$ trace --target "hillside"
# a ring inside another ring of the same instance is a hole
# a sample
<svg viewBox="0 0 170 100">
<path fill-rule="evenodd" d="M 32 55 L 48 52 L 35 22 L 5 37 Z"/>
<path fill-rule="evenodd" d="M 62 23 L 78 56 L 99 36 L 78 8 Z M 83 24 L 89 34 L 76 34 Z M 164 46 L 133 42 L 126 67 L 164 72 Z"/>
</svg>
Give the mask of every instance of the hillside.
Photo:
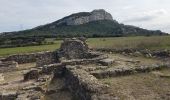
<svg viewBox="0 0 170 100">
<path fill-rule="evenodd" d="M 0 36 L 4 38 L 7 37 L 7 38 L 26 37 L 30 37 L 34 36 L 43 37 L 69 37 L 78 36 L 97 37 L 104 37 L 113 36 L 111 37 L 118 36 L 127 36 L 136 35 L 140 36 L 151 35 L 160 35 L 167 34 L 158 30 L 156 31 L 154 31 L 148 30 L 133 26 L 128 25 L 120 24 L 115 20 L 113 20 L 113 19 L 110 13 L 109 13 L 104 10 L 100 9 L 101 10 L 95 10 L 91 12 L 84 12 L 76 13 L 49 24 L 43 25 L 32 29 L 21 31 L 4 33 Z"/>
</svg>

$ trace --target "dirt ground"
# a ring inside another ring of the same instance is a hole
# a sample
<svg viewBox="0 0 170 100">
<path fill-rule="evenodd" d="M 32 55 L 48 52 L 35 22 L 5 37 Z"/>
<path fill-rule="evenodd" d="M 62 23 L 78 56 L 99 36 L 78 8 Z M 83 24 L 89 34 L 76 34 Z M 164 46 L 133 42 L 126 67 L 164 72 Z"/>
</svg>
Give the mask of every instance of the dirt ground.
<svg viewBox="0 0 170 100">
<path fill-rule="evenodd" d="M 64 84 L 64 80 L 61 78 L 56 78 L 53 80 L 52 81 L 48 88 L 50 90 L 54 90 L 54 93 L 50 94 L 48 94 L 45 96 L 45 100 L 73 100 L 71 99 L 72 97 L 71 93 L 68 91 L 69 90 L 65 88 Z"/>
<path fill-rule="evenodd" d="M 118 95 L 121 99 L 122 100 L 170 100 L 170 72 L 169 74 L 170 69 L 166 69 L 159 71 L 155 71 L 148 73 L 144 73 L 132 75 L 126 76 L 117 77 L 113 78 L 101 79 L 101 81 L 109 85 L 114 94 Z"/>
<path fill-rule="evenodd" d="M 116 95 L 122 99 L 120 100 L 170 100 L 170 69 L 166 68 L 168 69 L 164 69 L 147 73 L 140 73 L 132 75 L 114 77 L 110 78 L 100 79 L 99 80 L 106 84 L 107 84 L 111 87 L 111 91 Z M 97 71 L 110 70 L 116 68 L 130 67 L 134 67 L 138 65 L 146 65 L 159 64 L 163 63 L 161 60 L 148 58 L 140 57 L 136 57 L 126 56 L 119 54 L 113 54 L 105 53 L 110 57 L 108 58 L 114 59 L 115 63 L 111 66 L 107 67 L 100 65 L 90 64 L 85 66 L 81 66 L 85 69 L 90 71 L 88 72 Z M 34 68 L 35 67 L 35 63 L 29 63 L 25 64 L 20 64 L 18 68 L 15 71 L 3 73 L 5 78 L 5 80 L 0 86 L 0 91 L 5 91 L 3 92 L 10 91 L 15 91 L 26 86 L 30 85 L 34 83 L 34 80 L 23 82 L 23 74 L 29 70 L 30 68 Z M 52 91 L 51 93 L 46 94 L 45 99 L 46 100 L 71 100 L 72 96 L 70 92 L 65 88 L 64 84 L 64 80 L 61 78 L 57 78 L 53 79 L 48 88 L 48 89 Z"/>
</svg>

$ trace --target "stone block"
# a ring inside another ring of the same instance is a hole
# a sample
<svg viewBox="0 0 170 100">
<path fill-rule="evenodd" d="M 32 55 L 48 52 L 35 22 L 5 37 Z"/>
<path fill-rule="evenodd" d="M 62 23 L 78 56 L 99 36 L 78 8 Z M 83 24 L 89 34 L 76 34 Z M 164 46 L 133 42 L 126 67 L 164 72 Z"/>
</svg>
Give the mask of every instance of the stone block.
<svg viewBox="0 0 170 100">
<path fill-rule="evenodd" d="M 113 64 L 115 62 L 113 61 L 115 60 L 111 59 L 107 58 L 109 59 L 104 59 L 99 61 L 99 63 L 103 65 L 104 66 L 109 66 Z"/>
</svg>

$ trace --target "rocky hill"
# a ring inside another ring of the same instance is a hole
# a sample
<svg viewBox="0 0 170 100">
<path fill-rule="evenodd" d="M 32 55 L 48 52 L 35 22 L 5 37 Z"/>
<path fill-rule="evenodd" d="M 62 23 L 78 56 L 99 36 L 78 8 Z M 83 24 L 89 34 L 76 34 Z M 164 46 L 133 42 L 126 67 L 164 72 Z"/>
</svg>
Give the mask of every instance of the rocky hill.
<svg viewBox="0 0 170 100">
<path fill-rule="evenodd" d="M 110 13 L 106 12 L 106 11 L 102 9 L 100 10 L 95 10 L 91 12 L 85 12 L 74 14 L 70 16 L 64 18 L 56 22 L 57 25 L 65 24 L 66 25 L 79 25 L 88 23 L 94 21 L 104 20 L 108 20 L 113 21 L 113 19 Z"/>
<path fill-rule="evenodd" d="M 82 36 L 92 37 L 96 37 L 119 36 L 125 36 L 138 35 L 142 36 L 151 35 L 162 35 L 167 34 L 158 30 L 157 31 L 153 31 L 133 26 L 128 25 L 120 24 L 115 20 L 113 19 L 111 14 L 102 9 L 98 9 L 100 10 L 94 10 L 91 12 L 82 12 L 73 14 L 69 16 L 63 18 L 57 21 L 44 25 L 39 26 L 32 29 L 22 31 L 14 32 L 3 33 L 1 36 L 2 37 L 12 38 L 21 37 L 30 37 L 34 36 L 43 37 L 65 37 Z"/>
</svg>

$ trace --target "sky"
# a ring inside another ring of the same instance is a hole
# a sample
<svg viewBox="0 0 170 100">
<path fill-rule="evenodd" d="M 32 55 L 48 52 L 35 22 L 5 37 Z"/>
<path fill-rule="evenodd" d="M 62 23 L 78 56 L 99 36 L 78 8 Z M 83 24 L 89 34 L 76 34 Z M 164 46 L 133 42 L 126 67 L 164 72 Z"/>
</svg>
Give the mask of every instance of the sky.
<svg viewBox="0 0 170 100">
<path fill-rule="evenodd" d="M 114 19 L 121 23 L 129 25 L 134 25 L 142 28 L 154 30 L 160 30 L 164 32 L 170 33 L 170 0 L 0 0 L 0 32 L 6 32 L 22 30 L 28 29 L 41 25 L 47 24 L 62 18 L 69 15 L 73 13 L 82 12 L 90 12 L 95 9 L 104 9 L 108 12 L 112 14 L 113 18 Z"/>
</svg>

